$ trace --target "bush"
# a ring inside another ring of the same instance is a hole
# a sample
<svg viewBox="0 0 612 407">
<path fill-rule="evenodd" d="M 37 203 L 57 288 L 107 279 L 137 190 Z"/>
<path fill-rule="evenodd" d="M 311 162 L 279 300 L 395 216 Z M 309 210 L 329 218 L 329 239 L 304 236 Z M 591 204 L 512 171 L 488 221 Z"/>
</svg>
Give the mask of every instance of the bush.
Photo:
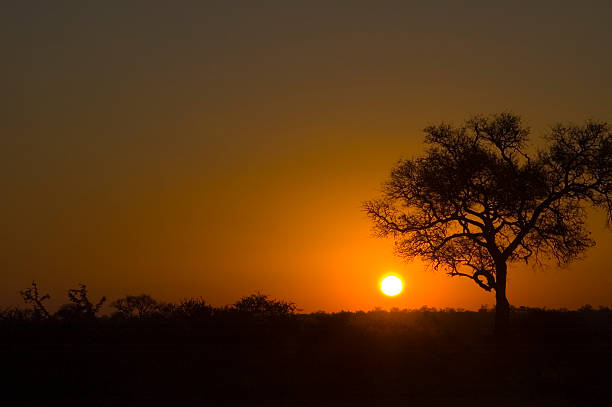
<svg viewBox="0 0 612 407">
<path fill-rule="evenodd" d="M 32 307 L 30 317 L 31 319 L 36 320 L 49 319 L 50 315 L 45 306 L 43 302 L 50 298 L 50 294 L 46 294 L 41 296 L 38 290 L 37 284 L 33 281 L 30 287 L 20 292 L 20 293 L 24 300 L 24 302 Z"/>
<path fill-rule="evenodd" d="M 207 319 L 211 317 L 213 313 L 213 307 L 207 303 L 201 298 L 192 298 L 183 300 L 179 304 L 174 306 L 172 313 L 174 317 L 182 319 Z"/>
<path fill-rule="evenodd" d="M 143 293 L 142 295 L 136 296 L 129 295 L 123 298 L 118 299 L 112 302 L 110 305 L 117 310 L 113 315 L 115 317 L 131 319 L 136 318 L 142 319 L 143 318 L 151 317 L 157 314 L 160 306 L 158 302 L 150 296 Z"/>
<path fill-rule="evenodd" d="M 293 315 L 297 311 L 297 307 L 294 303 L 285 301 L 272 299 L 265 295 L 258 292 L 249 296 L 243 297 L 232 306 L 235 310 L 241 313 L 259 317 L 273 317 Z"/>
<path fill-rule="evenodd" d="M 70 303 L 62 305 L 55 315 L 57 317 L 64 320 L 91 320 L 95 319 L 97 314 L 106 300 L 106 297 L 102 297 L 99 302 L 94 305 L 88 298 L 87 293 L 87 287 L 83 284 L 79 284 L 79 289 L 70 289 L 68 292 Z"/>
</svg>

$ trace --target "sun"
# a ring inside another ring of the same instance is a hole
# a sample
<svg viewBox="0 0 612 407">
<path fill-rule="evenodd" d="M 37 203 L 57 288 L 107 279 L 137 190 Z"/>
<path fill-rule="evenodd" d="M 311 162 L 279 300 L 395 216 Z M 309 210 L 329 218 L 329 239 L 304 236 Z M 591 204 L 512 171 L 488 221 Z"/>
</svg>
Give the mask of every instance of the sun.
<svg viewBox="0 0 612 407">
<path fill-rule="evenodd" d="M 401 279 L 396 276 L 387 276 L 382 280 L 381 285 L 381 289 L 383 293 L 389 296 L 393 296 L 397 295 L 402 291 L 403 285 Z"/>
</svg>

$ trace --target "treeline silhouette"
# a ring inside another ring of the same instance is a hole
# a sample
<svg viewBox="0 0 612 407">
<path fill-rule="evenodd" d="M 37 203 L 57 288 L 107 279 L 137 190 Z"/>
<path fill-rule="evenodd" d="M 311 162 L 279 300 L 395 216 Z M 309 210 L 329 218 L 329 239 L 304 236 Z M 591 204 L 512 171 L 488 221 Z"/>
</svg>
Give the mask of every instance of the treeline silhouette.
<svg viewBox="0 0 612 407">
<path fill-rule="evenodd" d="M 188 320 L 196 320 L 209 319 L 214 316 L 233 314 L 247 315 L 260 318 L 278 318 L 293 315 L 298 309 L 295 303 L 273 299 L 266 295 L 258 292 L 244 297 L 232 305 L 219 308 L 206 303 L 202 297 L 185 299 L 177 303 L 159 302 L 147 294 L 135 295 L 129 295 L 112 301 L 109 305 L 115 310 L 109 317 L 115 320 L 163 320 L 167 319 Z M 45 322 L 82 322 L 110 318 L 106 316 L 98 316 L 107 297 L 103 297 L 95 303 L 89 299 L 87 286 L 79 283 L 79 289 L 68 289 L 68 298 L 70 302 L 60 306 L 57 312 L 51 314 L 44 303 L 51 298 L 49 294 L 40 294 L 37 282 L 32 282 L 31 286 L 19 292 L 28 308 L 10 307 L 0 311 L 0 321 L 7 322 L 28 322 L 32 323 Z"/>
<path fill-rule="evenodd" d="M 9 307 L 0 313 L 0 335 L 3 395 L 8 405 L 184 405 L 364 405 L 379 405 L 399 401 L 416 405 L 599 405 L 612 399 L 610 391 L 612 352 L 612 309 L 586 306 L 578 310 L 552 310 L 521 307 L 511 309 L 512 332 L 504 344 L 494 339 L 494 310 L 484 307 L 477 311 L 425 308 L 410 310 L 299 313 L 296 304 L 257 293 L 243 297 L 230 306 L 215 307 L 198 297 L 174 303 L 158 302 L 149 295 L 127 296 L 111 301 L 111 314 L 100 315 L 106 299 L 90 300 L 85 284 L 68 292 L 69 302 L 52 314 L 45 306 L 49 298 L 35 284 L 20 292 L 28 308 Z"/>
</svg>

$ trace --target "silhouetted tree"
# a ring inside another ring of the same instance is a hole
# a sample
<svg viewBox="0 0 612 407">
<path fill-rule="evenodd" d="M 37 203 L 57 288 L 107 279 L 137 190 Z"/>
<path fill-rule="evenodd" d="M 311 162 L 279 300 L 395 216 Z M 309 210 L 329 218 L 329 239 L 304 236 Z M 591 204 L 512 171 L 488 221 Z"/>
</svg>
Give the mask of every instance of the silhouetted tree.
<svg viewBox="0 0 612 407">
<path fill-rule="evenodd" d="M 23 298 L 25 303 L 32 307 L 32 318 L 37 320 L 50 318 L 50 315 L 45 306 L 44 301 L 50 298 L 50 294 L 40 295 L 38 289 L 36 282 L 33 281 L 30 287 L 24 290 L 20 291 L 20 294 Z"/>
<path fill-rule="evenodd" d="M 257 316 L 270 317 L 292 315 L 297 309 L 295 303 L 272 299 L 264 294 L 258 293 L 243 297 L 232 306 L 239 312 Z"/>
<path fill-rule="evenodd" d="M 71 303 L 62 305 L 55 315 L 63 319 L 94 319 L 102 306 L 106 300 L 106 297 L 102 297 L 98 303 L 94 304 L 88 299 L 86 285 L 80 284 L 78 289 L 69 289 L 68 294 L 69 299 Z"/>
<path fill-rule="evenodd" d="M 118 311 L 114 315 L 126 318 L 143 318 L 152 316 L 156 312 L 159 305 L 158 302 L 148 295 L 144 294 L 137 296 L 133 296 L 129 295 L 123 298 L 118 299 L 109 304 Z"/>
<path fill-rule="evenodd" d="M 532 155 L 525 149 L 530 129 L 523 126 L 519 116 L 508 112 L 487 117 L 475 116 L 459 127 L 443 124 L 426 127 L 425 141 L 428 146 L 425 156 L 401 161 L 393 168 L 390 179 L 384 186 L 382 198 L 366 202 L 364 206 L 379 235 L 394 238 L 396 253 L 407 259 L 418 257 L 428 262 L 436 269 L 445 269 L 450 275 L 470 278 L 482 288 L 496 293 L 496 331 L 501 334 L 507 330 L 509 318 L 509 305 L 506 295 L 507 264 L 519 261 L 536 262 L 552 258 L 562 265 L 574 260 L 593 244 L 585 227 L 586 205 L 603 208 L 607 214 L 609 224 L 612 214 L 612 137 L 608 124 L 591 121 L 582 126 L 560 124 L 553 127 L 546 138 L 546 147 Z"/>
</svg>

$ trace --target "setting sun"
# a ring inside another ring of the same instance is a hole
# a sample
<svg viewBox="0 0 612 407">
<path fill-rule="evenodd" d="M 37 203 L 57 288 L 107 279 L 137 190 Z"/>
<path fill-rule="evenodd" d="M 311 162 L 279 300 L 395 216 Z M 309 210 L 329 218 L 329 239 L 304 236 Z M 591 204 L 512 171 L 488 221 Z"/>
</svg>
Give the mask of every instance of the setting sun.
<svg viewBox="0 0 612 407">
<path fill-rule="evenodd" d="M 381 289 L 383 293 L 389 296 L 394 296 L 398 294 L 402 291 L 403 286 L 402 282 L 398 277 L 394 276 L 385 277 L 381 283 Z"/>
</svg>

